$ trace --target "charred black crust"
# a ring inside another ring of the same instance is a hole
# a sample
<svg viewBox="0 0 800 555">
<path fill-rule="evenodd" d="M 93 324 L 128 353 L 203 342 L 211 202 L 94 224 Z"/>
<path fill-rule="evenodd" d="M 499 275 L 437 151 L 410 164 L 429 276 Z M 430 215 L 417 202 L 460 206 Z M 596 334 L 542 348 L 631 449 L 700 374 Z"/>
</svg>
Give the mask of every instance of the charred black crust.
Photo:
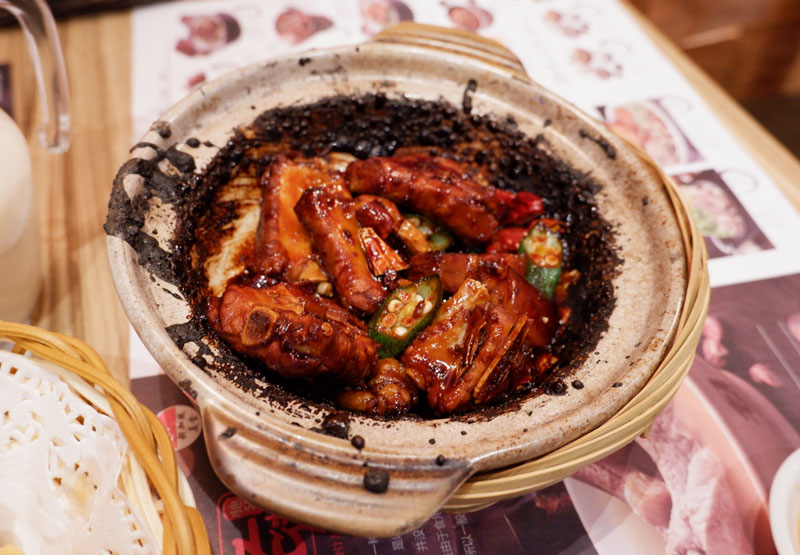
<svg viewBox="0 0 800 555">
<path fill-rule="evenodd" d="M 351 442 L 352 446 L 356 448 L 356 449 L 360 451 L 364 448 L 366 444 L 364 439 L 361 435 L 356 435 L 352 437 Z"/>
<path fill-rule="evenodd" d="M 143 231 L 145 216 L 150 207 L 151 198 L 158 197 L 163 203 L 177 206 L 194 202 L 193 190 L 196 178 L 193 172 L 195 166 L 194 159 L 189 155 L 179 151 L 173 146 L 167 149 L 162 149 L 152 143 L 138 143 L 134 148 L 148 148 L 156 152 L 152 159 L 134 158 L 126 162 L 119 170 L 114 180 L 108 207 L 108 213 L 104 229 L 107 234 L 122 239 L 131 245 L 136 253 L 139 264 L 143 265 L 152 274 L 167 282 L 178 285 L 181 273 L 176 271 L 179 266 L 175 264 L 175 254 L 182 251 L 177 238 L 173 238 L 168 251 L 161 247 L 157 239 Z M 131 175 L 137 175 L 144 179 L 141 193 L 131 197 L 125 189 L 125 178 Z M 170 169 L 165 172 L 158 166 L 165 158 L 170 164 Z"/>
<path fill-rule="evenodd" d="M 347 413 L 340 411 L 335 411 L 327 415 L 322 422 L 322 431 L 327 434 L 336 437 L 347 439 L 349 435 L 350 417 Z"/>
<path fill-rule="evenodd" d="M 192 386 L 192 381 L 188 379 L 179 381 L 177 385 L 187 393 L 192 399 L 197 400 L 197 394 L 196 390 Z"/>
<path fill-rule="evenodd" d="M 469 115 L 472 110 L 472 97 L 473 93 L 477 90 L 478 82 L 474 79 L 470 79 L 467 84 L 464 91 L 462 101 L 462 109 L 463 113 Z"/>
<path fill-rule="evenodd" d="M 166 139 L 170 137 L 172 133 L 169 123 L 164 121 L 157 121 L 153 124 L 152 129 L 158 133 L 161 138 Z"/>
<path fill-rule="evenodd" d="M 140 231 L 128 241 L 137 253 L 138 257 L 138 262 L 149 269 L 152 274 L 169 283 L 175 283 L 175 278 L 174 267 L 171 260 L 171 254 L 160 247 L 157 240 L 152 236 Z"/>
<path fill-rule="evenodd" d="M 551 395 L 559 396 L 567 394 L 568 388 L 564 381 L 558 379 L 547 383 L 546 388 L 546 394 Z"/>
<path fill-rule="evenodd" d="M 190 356 L 193 363 L 200 368 L 205 368 L 207 364 L 207 357 L 212 357 L 213 353 L 206 343 L 200 340 L 206 335 L 206 330 L 204 321 L 197 318 L 193 318 L 184 323 L 167 326 L 165 330 L 176 345 L 182 350 L 187 343 L 192 343 L 196 345 L 197 349 L 195 354 Z"/>
<path fill-rule="evenodd" d="M 366 471 L 363 480 L 363 484 L 365 489 L 373 493 L 385 493 L 388 489 L 390 478 L 389 474 L 384 470 L 371 468 Z"/>
<path fill-rule="evenodd" d="M 179 151 L 173 145 L 165 152 L 165 156 L 172 164 L 176 168 L 183 173 L 190 173 L 194 171 L 195 167 L 194 159 L 190 154 Z"/>
<path fill-rule="evenodd" d="M 587 139 L 597 144 L 603 151 L 608 158 L 612 160 L 616 159 L 616 150 L 605 138 L 593 135 L 587 131 L 582 128 L 579 132 L 580 137 Z"/>
<path fill-rule="evenodd" d="M 138 234 L 144 223 L 144 216 L 147 206 L 147 195 L 137 195 L 132 201 L 123 185 L 124 178 L 129 175 L 139 175 L 147 180 L 152 174 L 152 165 L 151 161 L 135 158 L 127 161 L 120 169 L 115 178 L 109 202 L 107 220 L 103 227 L 107 234 L 116 236 L 129 242 Z"/>
<path fill-rule="evenodd" d="M 130 243 L 147 270 L 179 288 L 194 310 L 191 321 L 166 329 L 178 346 L 194 342 L 200 350 L 191 357 L 198 366 L 254 395 L 270 399 L 286 406 L 302 402 L 328 414 L 333 409 L 325 384 L 291 383 L 274 377 L 261 364 L 233 353 L 205 321 L 205 298 L 208 284 L 195 261 L 204 259 L 204 245 L 211 245 L 226 222 L 236 217 L 236 205 L 219 201 L 215 194 L 235 176 L 260 177 L 276 154 L 288 152 L 317 157 L 337 150 L 360 157 L 393 155 L 400 147 L 422 146 L 432 154 L 447 156 L 473 167 L 480 166 L 497 187 L 534 192 L 544 199 L 547 216 L 567 222 L 566 266 L 579 270 L 582 279 L 572 288 L 566 306 L 573 312 L 568 324 L 561 328 L 551 347 L 561 362 L 546 380 L 498 401 L 496 405 L 450 418 L 464 421 L 483 420 L 515 408 L 532 396 L 552 392 L 552 386 L 582 364 L 605 331 L 616 300 L 611 282 L 620 261 L 615 252 L 613 228 L 598 214 L 594 197 L 601 187 L 589 176 L 550 156 L 537 140 L 521 133 L 512 118 L 501 120 L 469 113 L 443 101 L 423 101 L 372 94 L 359 97 L 333 96 L 308 105 L 275 108 L 260 115 L 249 127 L 236 131 L 200 176 L 196 174 L 192 157 L 174 148 L 164 150 L 148 144 L 157 154 L 152 160 L 134 159 L 123 165 L 114 181 L 105 231 Z M 166 251 L 142 231 L 150 199 L 156 195 L 177 212 L 177 225 Z M 144 177 L 144 192 L 131 200 L 123 186 L 124 177 L 132 173 Z M 611 146 L 585 133 L 585 137 L 596 142 L 611 159 L 616 155 Z M 163 173 L 158 166 L 166 158 L 175 170 Z M 409 415 L 402 418 L 418 419 L 421 415 Z M 213 356 L 206 343 L 213 345 Z"/>
</svg>

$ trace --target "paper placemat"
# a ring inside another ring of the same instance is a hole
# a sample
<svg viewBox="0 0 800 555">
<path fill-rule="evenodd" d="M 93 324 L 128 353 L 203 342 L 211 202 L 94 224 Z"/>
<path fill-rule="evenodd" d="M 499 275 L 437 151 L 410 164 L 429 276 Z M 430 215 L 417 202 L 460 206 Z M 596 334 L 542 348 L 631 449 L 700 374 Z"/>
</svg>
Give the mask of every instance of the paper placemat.
<svg viewBox="0 0 800 555">
<path fill-rule="evenodd" d="M 729 133 L 698 94 L 638 26 L 624 7 L 614 0 L 457 0 L 437 2 L 425 0 L 306 0 L 267 2 L 237 0 L 173 3 L 136 9 L 133 16 L 133 143 L 159 115 L 199 85 L 243 65 L 280 54 L 364 41 L 387 24 L 405 20 L 470 29 L 503 43 L 519 57 L 531 77 L 640 144 L 680 184 L 706 239 L 713 288 L 711 315 L 689 379 L 647 440 L 640 440 L 556 486 L 467 515 L 438 515 L 415 533 L 383 540 L 351 538 L 298 526 L 246 503 L 226 490 L 213 475 L 195 425 L 200 417 L 163 374 L 132 331 L 131 370 L 133 392 L 156 410 L 171 429 L 219 553 L 590 553 L 715 551 L 744 553 L 772 548 L 765 512 L 766 492 L 779 460 L 800 445 L 800 414 L 791 400 L 800 397 L 800 341 L 800 217 L 772 180 Z"/>
</svg>

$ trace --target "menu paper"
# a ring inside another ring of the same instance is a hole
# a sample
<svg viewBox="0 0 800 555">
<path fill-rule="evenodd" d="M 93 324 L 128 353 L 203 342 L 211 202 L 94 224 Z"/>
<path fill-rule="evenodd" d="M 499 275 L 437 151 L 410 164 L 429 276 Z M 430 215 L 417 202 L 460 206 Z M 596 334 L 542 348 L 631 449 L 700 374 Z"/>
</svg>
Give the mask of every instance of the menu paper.
<svg viewBox="0 0 800 555">
<path fill-rule="evenodd" d="M 158 116 L 196 87 L 238 67 L 276 55 L 363 41 L 389 24 L 407 20 L 472 30 L 505 45 L 520 58 L 529 76 L 640 145 L 677 182 L 706 241 L 713 292 L 709 317 L 691 374 L 668 409 L 658 417 L 651 434 L 552 487 L 472 513 L 439 514 L 417 531 L 390 539 L 360 539 L 333 534 L 289 522 L 235 496 L 216 479 L 206 457 L 197 413 L 189 401 L 164 375 L 133 332 L 131 336 L 131 372 L 133 393 L 158 412 L 170 431 L 218 553 L 565 553 L 678 552 L 761 553 L 774 551 L 766 517 L 766 493 L 779 463 L 800 444 L 800 294 L 800 216 L 761 167 L 750 157 L 681 74 L 642 31 L 623 5 L 615 1 L 517 0 L 458 0 L 435 2 L 424 0 L 303 0 L 267 2 L 237 0 L 169 3 L 133 10 L 133 142 L 143 135 Z"/>
</svg>

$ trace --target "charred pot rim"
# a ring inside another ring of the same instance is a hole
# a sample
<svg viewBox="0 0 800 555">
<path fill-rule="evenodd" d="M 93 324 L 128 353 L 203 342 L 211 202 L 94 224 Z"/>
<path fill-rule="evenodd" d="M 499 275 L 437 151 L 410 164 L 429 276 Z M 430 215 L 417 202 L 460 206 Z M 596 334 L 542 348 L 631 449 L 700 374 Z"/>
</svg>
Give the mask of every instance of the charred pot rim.
<svg viewBox="0 0 800 555">
<path fill-rule="evenodd" d="M 616 300 L 611 281 L 621 261 L 615 252 L 613 227 L 599 215 L 594 197 L 601 187 L 589 176 L 550 155 L 543 136 L 529 137 L 521 132 L 512 118 L 501 119 L 467 113 L 444 101 L 417 100 L 400 96 L 391 98 L 381 93 L 358 96 L 332 96 L 307 105 L 274 108 L 259 115 L 249 127 L 237 129 L 201 175 L 181 168 L 167 175 L 156 167 L 167 151 L 161 151 L 150 163 L 138 164 L 146 196 L 156 196 L 172 203 L 177 215 L 177 225 L 166 250 L 141 239 L 141 226 L 148 203 L 129 201 L 122 211 L 110 209 L 126 201 L 117 193 L 123 183 L 119 175 L 112 194 L 106 232 L 129 241 L 141 263 L 151 272 L 179 288 L 192 307 L 193 315 L 189 322 L 168 328 L 168 332 L 179 348 L 190 341 L 202 347 L 205 339 L 219 353 L 211 357 L 207 346 L 191 357 L 195 364 L 231 382 L 248 393 L 285 404 L 313 404 L 326 413 L 334 407 L 321 398 L 298 391 L 296 384 L 264 376 L 263 367 L 232 352 L 204 320 L 204 298 L 209 284 L 196 261 L 205 257 L 225 222 L 236 216 L 236 205 L 218 201 L 218 194 L 233 177 L 260 175 L 276 153 L 295 151 L 307 156 L 325 155 L 332 151 L 348 152 L 360 158 L 392 155 L 401 147 L 420 147 L 484 169 L 491 181 L 500 188 L 531 191 L 544 198 L 547 215 L 568 222 L 568 265 L 581 271 L 581 280 L 572 290 L 567 305 L 572 311 L 571 321 L 556 337 L 552 350 L 562 361 L 550 379 L 564 378 L 581 365 L 605 331 Z M 547 384 L 542 384 L 481 410 L 450 417 L 458 419 L 483 419 L 512 409 L 532 396 L 548 392 Z M 123 212 L 127 217 L 111 221 L 111 214 Z"/>
</svg>

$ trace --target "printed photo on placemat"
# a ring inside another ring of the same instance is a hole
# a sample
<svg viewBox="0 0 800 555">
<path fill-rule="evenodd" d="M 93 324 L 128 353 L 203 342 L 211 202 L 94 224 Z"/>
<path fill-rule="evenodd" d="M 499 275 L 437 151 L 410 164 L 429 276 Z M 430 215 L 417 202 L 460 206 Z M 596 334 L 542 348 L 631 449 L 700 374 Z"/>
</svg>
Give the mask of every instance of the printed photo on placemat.
<svg viewBox="0 0 800 555">
<path fill-rule="evenodd" d="M 719 174 L 712 169 L 699 172 L 685 173 L 672 176 L 690 206 L 692 214 L 705 240 L 709 258 L 748 253 L 774 248 L 771 243 L 759 228 Z"/>
<path fill-rule="evenodd" d="M 612 129 L 643 148 L 659 166 L 666 167 L 700 161 L 702 157 L 697 148 L 687 137 L 684 131 L 680 128 L 659 99 L 652 99 L 613 106 L 610 105 L 599 107 L 598 111 Z"/>
<path fill-rule="evenodd" d="M 800 323 L 800 273 L 789 276 L 718 288 L 713 291 L 708 317 L 705 323 L 697 356 L 714 368 L 735 374 L 769 400 L 795 429 L 800 429 Z"/>
<path fill-rule="evenodd" d="M 774 552 L 767 517 L 767 490 L 750 455 L 731 431 L 723 404 L 709 397 L 706 392 L 692 377 L 696 371 L 694 367 L 690 378 L 684 383 L 671 404 L 656 419 L 647 437 L 639 437 L 615 453 L 580 470 L 565 481 L 568 492 L 595 549 L 602 555 L 615 555 L 619 553 L 736 553 L 741 555 Z"/>
</svg>

